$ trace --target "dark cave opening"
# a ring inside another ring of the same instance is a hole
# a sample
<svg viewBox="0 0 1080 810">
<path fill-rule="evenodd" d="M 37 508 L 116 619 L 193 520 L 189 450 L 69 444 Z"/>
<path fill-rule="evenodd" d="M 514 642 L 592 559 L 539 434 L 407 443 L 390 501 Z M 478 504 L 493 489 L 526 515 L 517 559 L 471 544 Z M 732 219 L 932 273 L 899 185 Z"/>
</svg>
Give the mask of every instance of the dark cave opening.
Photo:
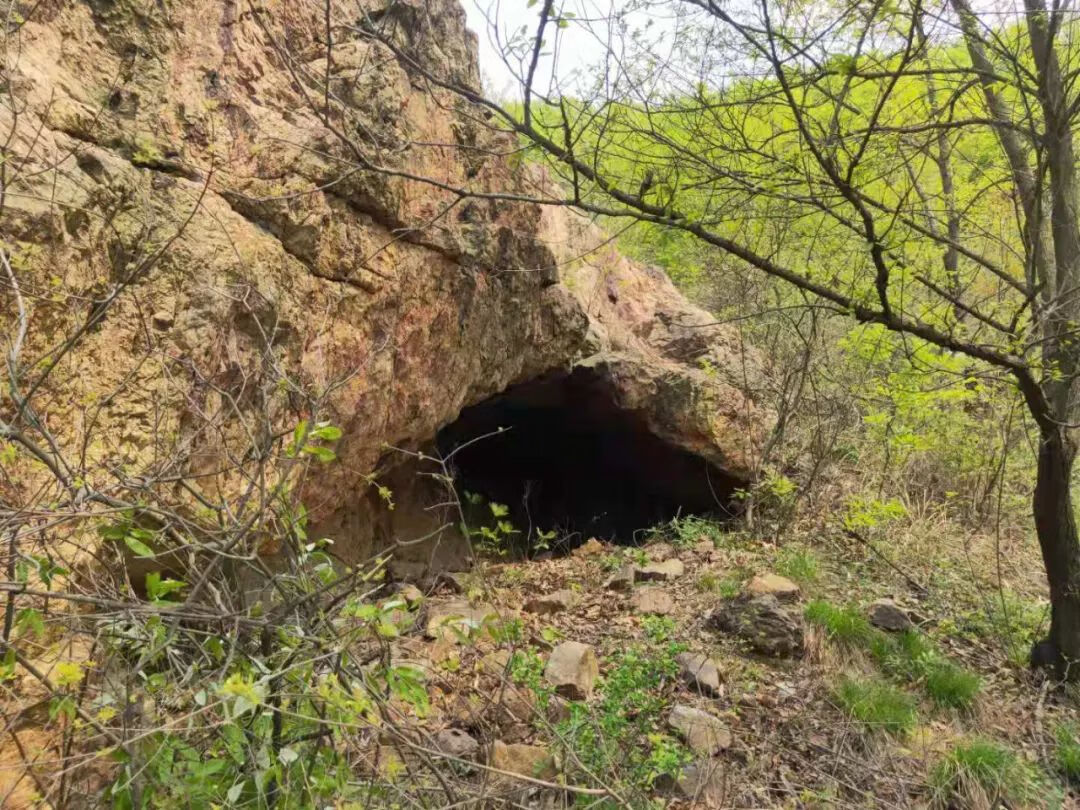
<svg viewBox="0 0 1080 810">
<path fill-rule="evenodd" d="M 554 529 L 567 549 L 593 537 L 625 544 L 641 543 L 645 530 L 681 515 L 731 517 L 733 490 L 742 483 L 701 457 L 661 439 L 649 430 L 640 414 L 618 408 L 603 380 L 589 369 L 582 369 L 532 380 L 463 410 L 458 419 L 439 432 L 436 446 L 443 457 L 451 456 L 451 466 L 458 489 L 508 506 L 513 525 L 521 534 Z"/>
</svg>

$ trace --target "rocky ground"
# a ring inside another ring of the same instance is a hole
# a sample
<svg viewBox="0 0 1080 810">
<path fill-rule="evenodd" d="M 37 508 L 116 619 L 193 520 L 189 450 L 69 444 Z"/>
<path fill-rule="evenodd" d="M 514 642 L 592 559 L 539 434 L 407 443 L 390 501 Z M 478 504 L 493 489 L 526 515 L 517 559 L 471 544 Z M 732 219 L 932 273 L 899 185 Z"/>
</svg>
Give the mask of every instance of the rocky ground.
<svg viewBox="0 0 1080 810">
<path fill-rule="evenodd" d="M 566 557 L 520 562 L 483 561 L 471 573 L 443 576 L 422 590 L 411 585 L 400 588 L 411 609 L 393 608 L 400 635 L 390 643 L 392 657 L 421 671 L 431 705 L 424 712 L 400 706 L 409 728 L 432 749 L 461 758 L 463 779 L 510 791 L 528 807 L 576 798 L 559 785 L 586 786 L 576 800 L 601 801 L 607 792 L 632 805 L 653 800 L 709 807 L 766 807 L 1071 806 L 1067 782 L 1060 778 L 1053 730 L 1072 718 L 1071 696 L 1029 672 L 1017 653 L 1010 662 L 996 639 L 956 600 L 908 583 L 890 566 L 825 550 L 775 545 L 687 520 L 640 548 L 612 547 L 592 539 Z M 964 776 L 946 785 L 945 765 L 959 748 L 985 740 L 1013 753 L 1031 790 L 1020 784 L 985 790 Z M 371 763 L 385 776 L 416 752 L 384 738 Z M 906 666 L 890 651 L 913 644 L 919 649 Z M 890 700 L 903 704 L 900 719 L 889 713 Z"/>
</svg>

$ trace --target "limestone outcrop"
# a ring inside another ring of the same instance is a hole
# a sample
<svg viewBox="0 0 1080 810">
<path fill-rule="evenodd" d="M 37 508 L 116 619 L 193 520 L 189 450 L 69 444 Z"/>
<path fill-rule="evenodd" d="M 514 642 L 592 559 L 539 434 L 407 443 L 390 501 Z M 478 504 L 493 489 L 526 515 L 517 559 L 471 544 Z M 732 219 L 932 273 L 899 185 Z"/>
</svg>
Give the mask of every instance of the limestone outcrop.
<svg viewBox="0 0 1080 810">
<path fill-rule="evenodd" d="M 431 496 L 414 485 L 413 456 L 467 406 L 540 375 L 586 366 L 604 380 L 616 407 L 636 413 L 656 436 L 705 459 L 736 478 L 746 478 L 769 417 L 752 400 L 760 363 L 734 332 L 685 300 L 661 272 L 625 260 L 594 225 L 570 212 L 505 199 L 502 192 L 525 192 L 544 178 L 506 155 L 506 138 L 491 131 L 480 111 L 426 84 L 386 48 L 361 35 L 361 16 L 387 29 L 413 58 L 467 84 L 478 85 L 475 40 L 454 0 L 331 2 L 332 46 L 327 45 L 324 2 L 311 0 L 140 2 L 129 0 L 49 0 L 18 25 L 3 82 L 15 105 L 0 105 L 0 127 L 7 145 L 0 231 L 27 308 L 26 380 L 40 383 L 48 423 L 76 472 L 95 488 L 187 475 L 204 494 L 240 484 L 224 472 L 236 457 L 287 435 L 301 419 L 317 418 L 342 428 L 334 463 L 312 464 L 302 492 L 315 534 L 333 537 L 343 558 L 355 560 L 430 530 L 430 515 L 409 507 Z M 31 498 L 39 475 L 30 464 L 0 481 L 4 499 L 17 504 Z M 0 299 L 0 334 L 14 332 L 18 302 L 7 287 Z M 74 336 L 73 348 L 45 373 L 55 348 Z M 463 199 L 444 190 L 466 186 L 479 196 Z"/>
</svg>

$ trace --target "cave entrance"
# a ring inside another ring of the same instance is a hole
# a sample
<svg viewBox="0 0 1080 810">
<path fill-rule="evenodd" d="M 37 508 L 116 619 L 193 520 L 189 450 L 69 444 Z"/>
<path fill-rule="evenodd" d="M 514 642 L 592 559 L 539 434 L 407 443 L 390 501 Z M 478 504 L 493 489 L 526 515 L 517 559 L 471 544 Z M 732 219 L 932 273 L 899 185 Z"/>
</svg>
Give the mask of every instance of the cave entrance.
<svg viewBox="0 0 1080 810">
<path fill-rule="evenodd" d="M 551 375 L 515 386 L 496 396 L 463 410 L 458 419 L 440 431 L 435 442 L 442 457 L 452 456 L 451 466 L 459 493 L 469 492 L 509 507 L 509 518 L 525 540 L 540 532 L 554 530 L 563 548 L 572 548 L 591 536 L 625 545 L 641 543 L 648 528 L 681 515 L 730 517 L 733 490 L 742 483 L 704 459 L 652 434 L 640 414 L 620 409 L 604 381 L 592 370 L 580 368 L 572 372 Z"/>
</svg>

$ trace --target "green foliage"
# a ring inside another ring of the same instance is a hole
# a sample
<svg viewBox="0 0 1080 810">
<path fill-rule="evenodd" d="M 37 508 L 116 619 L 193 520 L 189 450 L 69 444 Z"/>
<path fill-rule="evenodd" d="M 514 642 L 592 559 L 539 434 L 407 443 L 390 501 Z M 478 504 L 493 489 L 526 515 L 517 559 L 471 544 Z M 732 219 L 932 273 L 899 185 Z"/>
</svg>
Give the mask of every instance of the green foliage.
<svg viewBox="0 0 1080 810">
<path fill-rule="evenodd" d="M 820 563 L 816 554 L 810 549 L 789 546 L 783 548 L 778 556 L 774 566 L 777 572 L 803 585 L 814 584 L 820 577 Z"/>
<path fill-rule="evenodd" d="M 1020 757 L 1012 750 L 997 742 L 981 739 L 975 739 L 957 744 L 933 767 L 929 779 L 935 805 L 941 807 L 998 807 L 1004 803 L 1009 806 L 1050 807 L 1051 788 L 1045 776 L 1036 766 Z"/>
<path fill-rule="evenodd" d="M 1047 604 L 1022 598 L 1007 589 L 990 595 L 982 609 L 968 612 L 959 617 L 956 628 L 963 635 L 974 640 L 997 639 L 1009 659 L 1015 666 L 1026 667 L 1032 645 L 1043 638 L 1049 615 Z"/>
<path fill-rule="evenodd" d="M 646 642 L 632 645 L 615 656 L 597 690 L 598 697 L 592 704 L 570 703 L 570 717 L 557 727 L 557 738 L 574 753 L 564 758 L 569 764 L 580 763 L 583 772 L 571 774 L 580 783 L 591 783 L 597 778 L 613 781 L 621 794 L 629 798 L 634 807 L 651 806 L 650 792 L 660 777 L 673 777 L 691 759 L 690 752 L 665 732 L 664 718 L 669 702 L 666 691 L 677 679 L 678 667 L 674 656 L 686 649 L 684 645 L 670 640 L 675 624 L 663 617 L 649 617 L 653 620 L 644 622 Z"/>
<path fill-rule="evenodd" d="M 312 426 L 307 420 L 301 420 L 296 426 L 292 435 L 292 441 L 286 448 L 286 457 L 293 458 L 302 455 L 310 456 L 323 463 L 327 463 L 336 459 L 336 453 L 326 444 L 338 441 L 342 435 L 341 429 L 327 422 L 319 422 Z"/>
<path fill-rule="evenodd" d="M 924 688 L 931 699 L 940 706 L 955 709 L 971 709 L 981 689 L 981 680 L 978 675 L 947 660 L 933 659 L 924 664 Z"/>
<path fill-rule="evenodd" d="M 745 570 L 727 571 L 722 576 L 709 570 L 702 573 L 698 579 L 697 585 L 700 590 L 717 594 L 724 598 L 733 598 L 741 593 L 749 574 Z"/>
<path fill-rule="evenodd" d="M 1070 783 L 1080 782 L 1080 730 L 1075 723 L 1059 723 L 1054 729 L 1054 742 L 1053 759 L 1055 767 Z"/>
<path fill-rule="evenodd" d="M 814 600 L 806 605 L 805 614 L 807 621 L 824 629 L 829 640 L 851 647 L 864 647 L 869 645 L 874 635 L 874 630 L 859 608 L 855 606 L 838 607 L 824 600 Z"/>
<path fill-rule="evenodd" d="M 981 679 L 975 674 L 961 667 L 944 657 L 927 637 L 916 630 L 911 630 L 895 635 L 887 634 L 872 626 L 857 606 L 838 607 L 821 599 L 808 603 L 805 612 L 807 621 L 824 629 L 829 640 L 851 650 L 864 650 L 886 675 L 897 680 L 920 684 L 930 698 L 940 707 L 966 710 L 972 707 L 981 689 Z"/>
<path fill-rule="evenodd" d="M 877 679 L 862 680 L 844 676 L 834 691 L 834 697 L 842 709 L 850 716 L 872 730 L 879 730 L 894 734 L 907 732 L 914 726 L 917 719 L 916 701 L 911 695 Z"/>
<path fill-rule="evenodd" d="M 715 547 L 724 544 L 727 534 L 724 528 L 717 522 L 703 517 L 690 515 L 677 517 L 665 524 L 655 527 L 652 532 L 649 540 L 665 540 L 677 548 L 689 547 L 703 540 L 711 541 Z"/>
</svg>

